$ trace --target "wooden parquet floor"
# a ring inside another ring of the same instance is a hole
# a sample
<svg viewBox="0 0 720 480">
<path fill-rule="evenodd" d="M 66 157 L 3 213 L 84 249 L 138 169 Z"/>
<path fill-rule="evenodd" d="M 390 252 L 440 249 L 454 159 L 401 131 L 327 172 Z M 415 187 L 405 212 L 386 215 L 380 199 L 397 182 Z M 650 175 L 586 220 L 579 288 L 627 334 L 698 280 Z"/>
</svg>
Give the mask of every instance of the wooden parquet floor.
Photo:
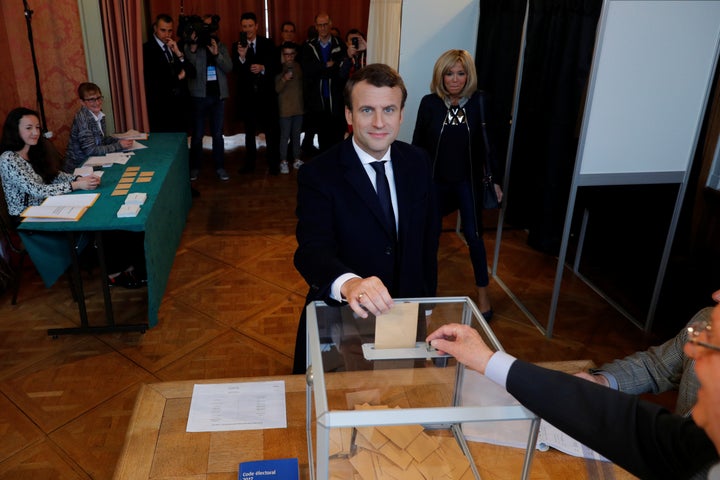
<svg viewBox="0 0 720 480">
<path fill-rule="evenodd" d="M 46 329 L 77 324 L 77 310 L 64 280 L 46 289 L 31 264 L 25 270 L 17 306 L 12 306 L 7 293 L 0 300 L 0 479 L 111 479 L 138 390 L 143 383 L 176 380 L 290 374 L 296 327 L 307 287 L 293 266 L 296 180 L 294 174 L 272 177 L 260 171 L 252 175 L 237 175 L 238 153 L 230 153 L 226 162 L 231 181 L 219 182 L 207 164 L 195 186 L 202 193 L 193 203 L 161 308 L 159 325 L 148 332 L 49 338 Z M 531 361 L 590 359 L 599 364 L 663 340 L 642 333 L 569 272 L 565 277 L 553 340 L 546 339 L 496 283 L 490 283 L 495 315 L 492 326 L 508 352 Z M 500 276 L 539 318 L 546 317 L 556 266 L 555 259 L 528 249 L 523 231 L 508 231 L 502 242 Z M 472 273 L 466 247 L 454 231 L 455 218 L 448 218 L 441 242 L 439 296 L 473 295 Z M 140 321 L 145 315 L 143 291 L 115 291 L 113 297 L 119 321 Z M 88 300 L 91 322 L 100 322 L 103 307 L 98 290 L 89 289 Z M 485 235 L 489 256 L 493 256 L 494 231 Z M 99 285 L 98 278 L 86 272 L 86 285 Z"/>
</svg>

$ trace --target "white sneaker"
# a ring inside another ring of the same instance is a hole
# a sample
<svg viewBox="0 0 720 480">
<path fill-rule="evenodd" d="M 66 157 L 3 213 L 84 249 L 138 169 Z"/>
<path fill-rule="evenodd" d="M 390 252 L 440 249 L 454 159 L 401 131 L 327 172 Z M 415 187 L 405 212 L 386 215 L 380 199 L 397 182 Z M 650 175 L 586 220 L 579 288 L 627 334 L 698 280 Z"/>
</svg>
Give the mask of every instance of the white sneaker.
<svg viewBox="0 0 720 480">
<path fill-rule="evenodd" d="M 230 177 L 229 176 L 224 168 L 220 168 L 216 170 L 217 175 L 220 180 L 225 181 L 229 180 Z"/>
<path fill-rule="evenodd" d="M 286 161 L 282 161 L 280 165 L 280 173 L 283 174 L 289 174 L 289 169 L 288 162 Z"/>
<path fill-rule="evenodd" d="M 303 161 L 299 159 L 295 159 L 294 163 L 293 164 L 293 168 L 297 170 L 298 169 L 305 163 Z"/>
</svg>

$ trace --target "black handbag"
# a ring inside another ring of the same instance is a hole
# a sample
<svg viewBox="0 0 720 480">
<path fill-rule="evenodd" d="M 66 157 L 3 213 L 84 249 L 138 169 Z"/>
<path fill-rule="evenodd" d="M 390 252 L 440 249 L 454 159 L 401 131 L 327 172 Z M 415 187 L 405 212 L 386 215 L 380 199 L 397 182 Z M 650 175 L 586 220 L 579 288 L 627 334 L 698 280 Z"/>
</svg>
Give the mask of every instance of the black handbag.
<svg viewBox="0 0 720 480">
<path fill-rule="evenodd" d="M 484 174 L 482 182 L 483 204 L 483 209 L 496 209 L 500 208 L 500 204 L 496 193 L 493 179 L 492 175 Z"/>
<path fill-rule="evenodd" d="M 497 209 L 501 207 L 495 189 L 493 176 L 490 161 L 492 155 L 486 127 L 485 110 L 484 94 L 481 93 L 478 97 L 482 132 L 486 153 L 483 165 L 482 192 L 483 209 Z"/>
</svg>

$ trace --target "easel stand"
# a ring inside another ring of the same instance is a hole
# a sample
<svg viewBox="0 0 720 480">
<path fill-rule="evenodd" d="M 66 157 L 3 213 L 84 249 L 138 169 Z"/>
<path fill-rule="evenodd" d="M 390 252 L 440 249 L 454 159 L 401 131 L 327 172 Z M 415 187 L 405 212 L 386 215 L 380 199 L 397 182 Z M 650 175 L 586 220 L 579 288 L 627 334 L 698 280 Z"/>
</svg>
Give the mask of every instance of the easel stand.
<svg viewBox="0 0 720 480">
<path fill-rule="evenodd" d="M 547 338 L 552 338 L 578 188 L 588 186 L 680 184 L 645 323 L 637 320 L 578 272 L 590 212 L 584 212 L 577 257 L 572 268 L 579 277 L 633 323 L 647 332 L 651 329 L 663 283 L 710 91 L 720 49 L 720 2 L 687 1 L 683 2 L 605 0 L 598 29 L 587 97 L 556 272 L 547 325 L 543 326 L 501 280 L 497 274 L 504 208 L 500 215 L 492 274 L 495 279 Z M 507 199 L 512 149 L 508 148 L 505 191 Z M 521 82 L 517 81 L 514 111 L 515 118 Z M 510 139 L 511 147 L 514 134 L 514 121 Z M 520 66 L 525 46 L 523 37 Z"/>
</svg>

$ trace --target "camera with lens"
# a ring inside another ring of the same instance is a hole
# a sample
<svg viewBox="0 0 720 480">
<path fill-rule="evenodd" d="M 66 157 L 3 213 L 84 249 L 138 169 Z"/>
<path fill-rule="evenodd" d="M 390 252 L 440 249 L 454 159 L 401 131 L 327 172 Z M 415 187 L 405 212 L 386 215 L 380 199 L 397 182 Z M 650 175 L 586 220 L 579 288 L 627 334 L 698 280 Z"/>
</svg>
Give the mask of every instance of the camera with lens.
<svg viewBox="0 0 720 480">
<path fill-rule="evenodd" d="M 179 21 L 179 30 L 182 35 L 183 41 L 189 45 L 196 44 L 200 47 L 206 47 L 211 44 L 211 39 L 219 40 L 216 34 L 219 28 L 220 16 L 216 14 L 203 17 L 196 15 L 184 16 L 180 16 Z"/>
</svg>

